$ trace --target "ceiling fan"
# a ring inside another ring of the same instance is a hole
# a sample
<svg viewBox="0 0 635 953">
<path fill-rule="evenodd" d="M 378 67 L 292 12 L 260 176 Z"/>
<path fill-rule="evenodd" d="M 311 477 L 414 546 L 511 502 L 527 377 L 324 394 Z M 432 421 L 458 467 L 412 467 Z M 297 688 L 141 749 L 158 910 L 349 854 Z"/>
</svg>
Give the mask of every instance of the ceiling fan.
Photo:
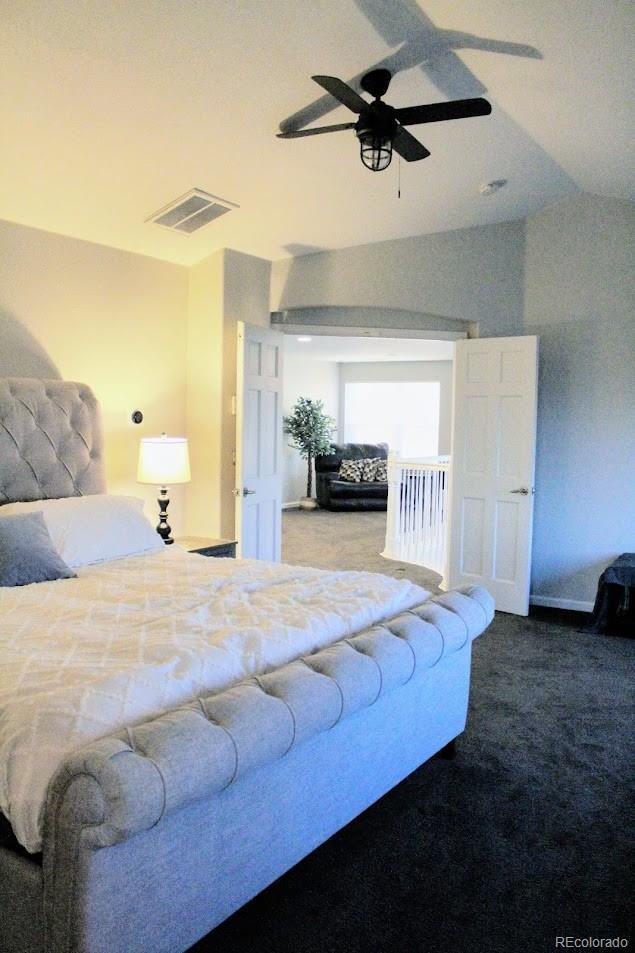
<svg viewBox="0 0 635 953">
<path fill-rule="evenodd" d="M 431 153 L 404 127 L 409 125 L 488 115 L 492 110 L 490 103 L 482 98 L 465 99 L 396 109 L 381 100 L 387 90 L 393 74 L 387 69 L 375 69 L 364 75 L 360 82 L 361 88 L 375 98 L 369 103 L 343 81 L 335 77 L 318 75 L 311 78 L 341 103 L 359 116 L 358 121 L 278 133 L 278 137 L 283 139 L 303 137 L 344 130 L 354 129 L 360 144 L 360 155 L 362 163 L 373 171 L 381 171 L 390 165 L 393 150 L 407 161 L 416 161 L 427 157 Z"/>
</svg>

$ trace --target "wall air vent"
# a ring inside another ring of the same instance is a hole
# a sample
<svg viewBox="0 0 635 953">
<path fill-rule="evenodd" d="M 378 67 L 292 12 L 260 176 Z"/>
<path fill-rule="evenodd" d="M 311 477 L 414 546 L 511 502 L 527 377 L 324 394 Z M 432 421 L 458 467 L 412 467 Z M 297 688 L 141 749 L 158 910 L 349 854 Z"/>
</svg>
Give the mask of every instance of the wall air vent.
<svg viewBox="0 0 635 953">
<path fill-rule="evenodd" d="M 240 207 L 237 204 L 207 193 L 199 189 L 193 189 L 187 193 L 151 215 L 146 221 L 153 222 L 166 228 L 188 234 L 193 233 L 231 210 Z"/>
</svg>

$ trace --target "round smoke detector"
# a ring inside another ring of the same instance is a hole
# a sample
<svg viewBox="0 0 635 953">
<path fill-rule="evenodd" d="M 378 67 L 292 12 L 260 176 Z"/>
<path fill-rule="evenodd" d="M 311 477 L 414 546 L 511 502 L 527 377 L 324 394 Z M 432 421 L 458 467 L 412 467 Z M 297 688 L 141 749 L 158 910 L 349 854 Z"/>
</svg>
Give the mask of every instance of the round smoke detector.
<svg viewBox="0 0 635 953">
<path fill-rule="evenodd" d="M 507 180 L 503 178 L 490 181 L 490 182 L 482 184 L 479 188 L 479 193 L 484 196 L 490 195 L 496 192 L 502 188 L 507 184 Z"/>
</svg>

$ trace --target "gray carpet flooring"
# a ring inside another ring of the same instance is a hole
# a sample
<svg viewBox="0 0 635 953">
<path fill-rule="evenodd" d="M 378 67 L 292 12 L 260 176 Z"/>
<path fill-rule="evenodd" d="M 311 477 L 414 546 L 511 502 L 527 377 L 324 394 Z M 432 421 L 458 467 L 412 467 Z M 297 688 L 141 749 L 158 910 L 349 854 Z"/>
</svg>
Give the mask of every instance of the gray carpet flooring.
<svg viewBox="0 0 635 953">
<path fill-rule="evenodd" d="M 198 944 L 197 953 L 469 953 L 543 953 L 556 949 L 556 937 L 602 938 L 633 937 L 631 922 L 633 766 L 632 640 L 587 634 L 581 629 L 586 619 L 541 609 L 526 619 L 498 613 L 490 629 L 474 643 L 472 689 L 468 724 L 453 762 L 434 758 Z M 339 567 L 381 569 L 422 581 L 419 571 L 378 558 L 382 519 L 380 514 L 307 514 L 285 513 L 285 559 L 320 566 L 327 551 Z"/>
<path fill-rule="evenodd" d="M 386 512 L 333 512 L 318 509 L 313 511 L 289 510 L 283 512 L 282 561 L 295 565 L 310 565 L 318 568 L 352 570 L 367 570 L 397 577 L 405 577 L 433 592 L 437 592 L 441 576 L 422 567 L 383 558 L 380 554 L 384 547 L 386 526 Z"/>
</svg>

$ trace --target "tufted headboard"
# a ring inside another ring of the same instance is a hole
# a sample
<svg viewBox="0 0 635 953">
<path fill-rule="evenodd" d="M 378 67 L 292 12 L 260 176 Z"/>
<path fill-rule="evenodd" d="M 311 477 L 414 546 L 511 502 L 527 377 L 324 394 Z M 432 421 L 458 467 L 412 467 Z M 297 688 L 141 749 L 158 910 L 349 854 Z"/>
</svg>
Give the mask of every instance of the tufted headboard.
<svg viewBox="0 0 635 953">
<path fill-rule="evenodd" d="M 43 380 L 27 378 L 0 378 L 0 505 L 12 502 L 78 496 L 105 492 L 105 478 L 103 460 L 103 440 L 98 402 L 89 387 L 83 384 L 56 380 Z"/>
</svg>

